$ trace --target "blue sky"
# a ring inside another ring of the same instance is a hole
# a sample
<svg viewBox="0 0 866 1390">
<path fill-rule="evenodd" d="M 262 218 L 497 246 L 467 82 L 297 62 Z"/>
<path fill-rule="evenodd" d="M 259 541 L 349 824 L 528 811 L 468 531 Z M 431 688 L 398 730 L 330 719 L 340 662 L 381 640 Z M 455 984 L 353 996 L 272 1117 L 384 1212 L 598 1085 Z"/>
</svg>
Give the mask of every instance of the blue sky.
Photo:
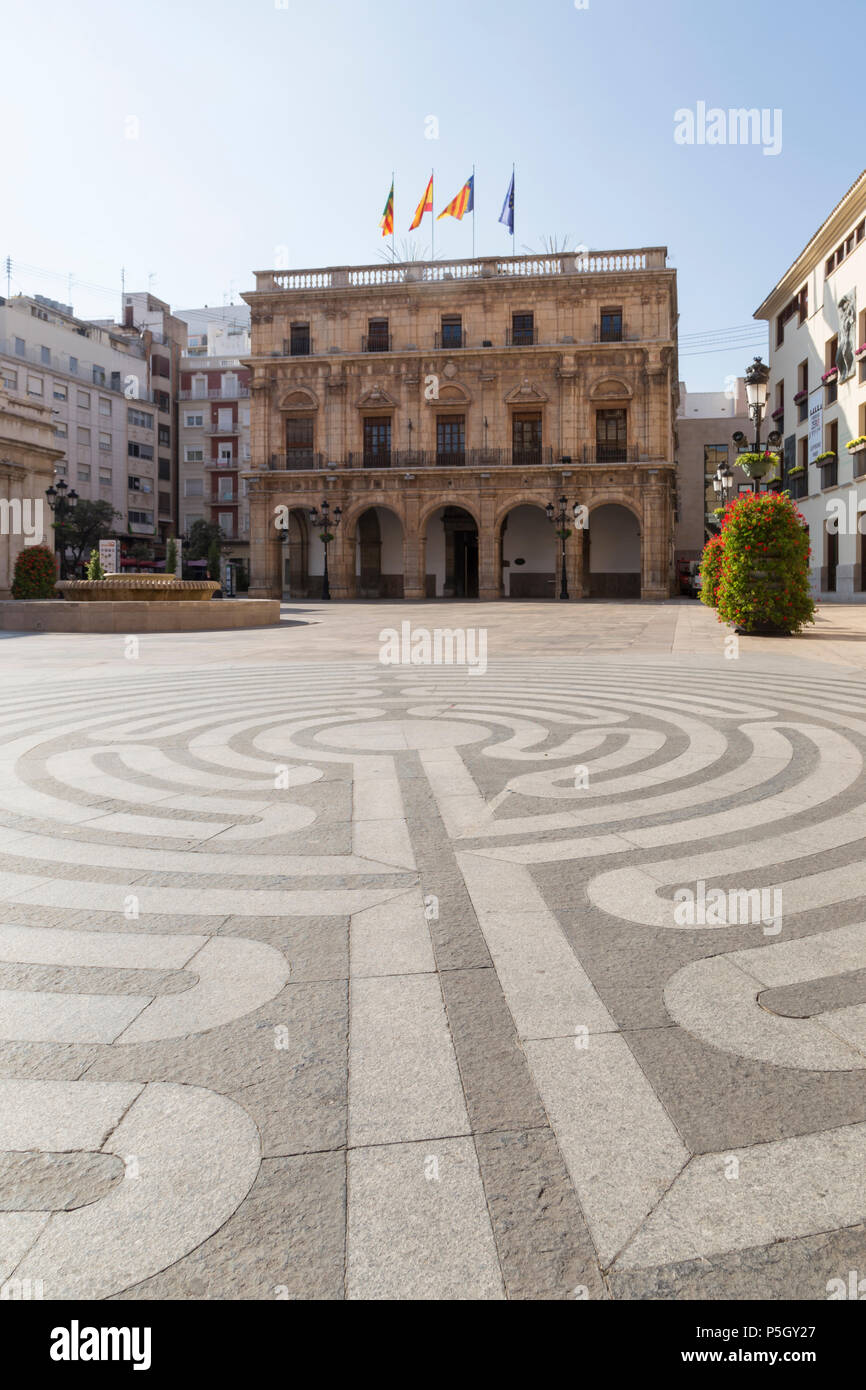
<svg viewBox="0 0 866 1390">
<path fill-rule="evenodd" d="M 176 307 L 229 302 L 283 255 L 291 267 L 377 262 L 383 246 L 378 226 L 394 168 L 397 172 L 397 237 L 404 237 L 433 166 L 438 213 L 476 166 L 477 252 L 509 253 L 511 242 L 499 216 L 513 161 L 517 163 L 517 249 L 537 248 L 552 234 L 599 249 L 665 244 L 678 271 L 683 347 L 680 374 L 691 390 L 713 390 L 752 357 L 754 332 L 732 350 L 691 354 L 689 336 L 742 326 L 865 164 L 854 59 L 866 37 L 866 5 L 845 5 L 830 45 L 814 5 L 796 0 L 588 0 L 588 9 L 567 0 L 189 0 L 129 6 L 101 0 L 41 4 L 6 10 L 3 83 L 4 175 L 0 207 L 0 256 L 13 259 L 12 289 L 67 298 L 70 273 L 75 312 L 104 318 L 118 311 L 121 266 L 129 289 L 150 288 Z M 766 157 L 760 145 L 682 145 L 674 142 L 675 114 L 702 101 L 709 107 L 782 110 L 782 153 Z M 470 219 L 437 223 L 437 254 L 471 255 Z M 429 139 L 430 115 L 438 120 L 438 139 Z M 429 216 L 418 239 L 429 247 Z"/>
</svg>

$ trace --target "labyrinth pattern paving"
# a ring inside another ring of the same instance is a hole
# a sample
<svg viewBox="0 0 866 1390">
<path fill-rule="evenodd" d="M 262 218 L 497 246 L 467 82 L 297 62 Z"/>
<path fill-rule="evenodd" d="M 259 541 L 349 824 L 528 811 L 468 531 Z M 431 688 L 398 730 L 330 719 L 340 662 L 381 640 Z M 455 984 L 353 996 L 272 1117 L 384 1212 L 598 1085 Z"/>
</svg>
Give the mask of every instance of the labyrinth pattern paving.
<svg viewBox="0 0 866 1390">
<path fill-rule="evenodd" d="M 45 1298 L 826 1298 L 826 1282 L 866 1268 L 866 801 L 864 683 L 853 675 L 767 674 L 745 663 L 558 659 L 554 665 L 521 659 L 493 662 L 483 678 L 444 668 L 385 668 L 371 662 L 124 671 L 90 681 L 8 683 L 0 736 L 0 1282 L 41 1281 Z"/>
</svg>

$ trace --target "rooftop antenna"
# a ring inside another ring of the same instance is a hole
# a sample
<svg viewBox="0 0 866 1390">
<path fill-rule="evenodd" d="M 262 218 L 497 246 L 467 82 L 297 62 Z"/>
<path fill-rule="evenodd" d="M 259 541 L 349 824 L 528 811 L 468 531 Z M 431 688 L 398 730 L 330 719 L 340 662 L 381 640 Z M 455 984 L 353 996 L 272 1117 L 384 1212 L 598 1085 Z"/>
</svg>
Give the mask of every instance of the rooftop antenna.
<svg viewBox="0 0 866 1390">
<path fill-rule="evenodd" d="M 11 257 L 7 255 L 6 262 L 7 294 L 7 298 L 11 297 L 10 281 L 11 279 Z"/>
<path fill-rule="evenodd" d="M 148 293 L 150 293 L 152 289 L 152 285 L 155 278 L 155 272 L 148 273 Z"/>
</svg>

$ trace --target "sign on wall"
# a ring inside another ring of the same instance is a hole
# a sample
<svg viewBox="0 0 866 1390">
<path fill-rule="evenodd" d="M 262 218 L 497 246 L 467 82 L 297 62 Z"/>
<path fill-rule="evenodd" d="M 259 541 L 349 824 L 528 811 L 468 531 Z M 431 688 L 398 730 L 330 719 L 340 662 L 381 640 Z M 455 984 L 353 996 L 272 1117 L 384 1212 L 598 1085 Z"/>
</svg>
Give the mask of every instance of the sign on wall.
<svg viewBox="0 0 866 1390">
<path fill-rule="evenodd" d="M 119 542 L 115 540 L 100 540 L 99 545 L 99 558 L 101 566 L 105 574 L 115 574 L 120 572 Z"/>
<path fill-rule="evenodd" d="M 811 393 L 809 400 L 809 451 L 808 458 L 809 464 L 814 464 L 817 459 L 823 451 L 823 406 L 824 392 L 823 387 Z"/>
</svg>

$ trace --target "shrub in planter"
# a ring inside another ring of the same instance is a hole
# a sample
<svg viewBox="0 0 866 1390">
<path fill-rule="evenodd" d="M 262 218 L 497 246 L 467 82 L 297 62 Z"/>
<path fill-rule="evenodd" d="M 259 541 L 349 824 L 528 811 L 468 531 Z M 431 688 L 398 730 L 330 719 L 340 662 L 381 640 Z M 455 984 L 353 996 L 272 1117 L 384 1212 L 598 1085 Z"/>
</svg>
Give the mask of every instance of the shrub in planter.
<svg viewBox="0 0 866 1390">
<path fill-rule="evenodd" d="M 53 595 L 57 574 L 54 553 L 47 546 L 26 547 L 19 553 L 15 564 L 12 588 L 13 599 L 48 599 Z"/>
<path fill-rule="evenodd" d="M 99 551 L 96 549 L 92 549 L 86 569 L 86 578 L 90 581 L 100 581 L 105 579 L 105 573 L 100 560 Z"/>
<path fill-rule="evenodd" d="M 724 549 L 724 536 L 720 534 L 711 539 L 706 546 L 701 559 L 700 572 L 702 582 L 700 596 L 701 601 L 708 606 L 716 609 L 718 602 L 718 587 L 721 575 Z"/>
<path fill-rule="evenodd" d="M 733 624 L 743 633 L 774 632 L 787 635 L 796 632 L 814 619 L 815 604 L 810 595 L 809 574 L 810 543 L 803 517 L 788 494 L 784 493 L 746 494 L 730 505 L 722 522 L 723 557 L 718 587 L 718 612 L 720 621 Z"/>
</svg>

